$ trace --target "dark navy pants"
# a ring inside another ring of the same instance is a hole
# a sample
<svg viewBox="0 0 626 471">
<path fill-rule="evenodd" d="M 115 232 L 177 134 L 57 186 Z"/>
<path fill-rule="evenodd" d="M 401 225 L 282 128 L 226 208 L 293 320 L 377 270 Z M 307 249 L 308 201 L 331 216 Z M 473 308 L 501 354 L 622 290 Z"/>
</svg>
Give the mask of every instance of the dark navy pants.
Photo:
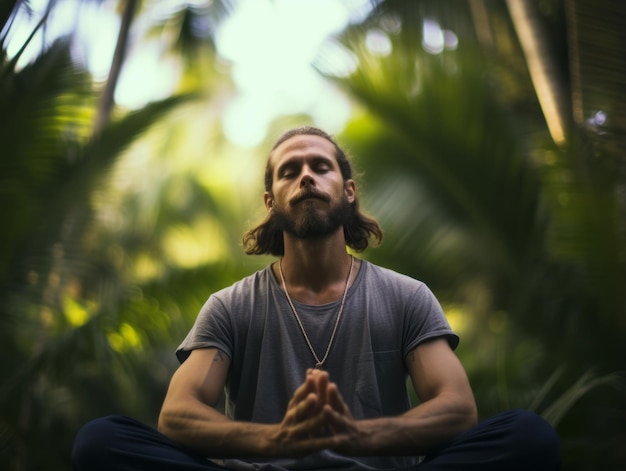
<svg viewBox="0 0 626 471">
<path fill-rule="evenodd" d="M 560 470 L 560 445 L 558 437 L 553 428 L 538 415 L 522 410 L 512 410 L 491 417 L 435 450 L 413 469 L 417 471 L 454 470 L 506 471 L 529 470 L 535 471 L 546 470 Z M 192 454 L 154 429 L 128 417 L 110 416 L 87 423 L 79 432 L 75 441 L 72 460 L 74 471 L 111 471 L 115 470 L 134 471 L 158 471 L 222 470 L 226 469 L 201 457 Z"/>
</svg>

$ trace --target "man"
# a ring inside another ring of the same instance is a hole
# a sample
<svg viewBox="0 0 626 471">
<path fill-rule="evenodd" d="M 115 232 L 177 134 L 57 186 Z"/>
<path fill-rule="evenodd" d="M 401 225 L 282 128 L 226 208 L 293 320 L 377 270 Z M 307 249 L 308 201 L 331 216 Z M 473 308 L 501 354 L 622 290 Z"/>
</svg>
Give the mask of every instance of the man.
<svg viewBox="0 0 626 471">
<path fill-rule="evenodd" d="M 159 417 L 158 431 L 125 417 L 102 418 L 85 426 L 76 439 L 73 469 L 131 469 L 135 470 L 248 469 L 396 469 L 409 466 L 418 470 L 461 469 L 499 470 L 559 468 L 559 441 L 553 429 L 535 414 L 512 410 L 476 425 L 477 410 L 465 371 L 453 351 L 459 339 L 449 326 L 436 299 L 423 283 L 355 258 L 345 250 L 363 251 L 372 237 L 379 243 L 383 235 L 377 223 L 360 212 L 351 167 L 343 151 L 330 136 L 317 128 L 305 127 L 288 131 L 275 143 L 267 163 L 264 198 L 267 220 L 244 236 L 246 253 L 277 255 L 280 260 L 210 297 L 177 353 L 181 365 L 173 377 Z M 408 375 L 421 402 L 411 408 L 406 385 Z M 216 409 L 225 390 L 225 414 Z"/>
</svg>

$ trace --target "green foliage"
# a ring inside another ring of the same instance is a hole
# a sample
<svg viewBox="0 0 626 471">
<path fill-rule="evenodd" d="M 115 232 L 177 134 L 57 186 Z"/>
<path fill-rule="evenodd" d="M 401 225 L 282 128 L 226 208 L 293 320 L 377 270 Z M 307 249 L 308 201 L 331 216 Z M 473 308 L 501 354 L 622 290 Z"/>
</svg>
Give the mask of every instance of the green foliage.
<svg viewBox="0 0 626 471">
<path fill-rule="evenodd" d="M 617 374 L 607 374 L 600 377 L 591 370 L 586 372 L 545 409 L 541 414 L 549 423 L 555 427 L 559 425 L 565 415 L 569 413 L 576 402 L 586 395 L 595 388 L 603 386 L 607 386 L 619 387 L 624 378 Z M 550 391 L 555 385 L 558 379 L 563 373 L 563 367 L 555 372 L 537 394 L 533 401 L 529 406 L 529 410 L 537 411 L 540 404 Z"/>
<path fill-rule="evenodd" d="M 378 2 L 373 14 L 339 39 L 358 59 L 359 66 L 350 77 L 331 78 L 350 94 L 359 109 L 340 139 L 354 156 L 362 176 L 362 206 L 378 217 L 386 231 L 384 246 L 366 254 L 371 260 L 424 280 L 433 288 L 463 339 L 458 352 L 470 374 L 482 417 L 510 407 L 527 407 L 542 413 L 562 434 L 567 469 L 614 465 L 620 459 L 617 444 L 624 440 L 623 365 L 626 324 L 623 166 L 606 136 L 572 126 L 565 147 L 556 147 L 549 138 L 502 2 L 486 2 L 496 37 L 493 50 L 478 46 L 467 2 L 395 1 Z M 131 113 L 118 112 L 102 132 L 92 135 L 98 92 L 89 74 L 72 62 L 69 37 L 53 43 L 22 69 L 5 49 L 17 2 L 3 3 L 0 12 L 2 24 L 0 82 L 0 318 L 0 469 L 67 469 L 74 433 L 90 418 L 109 413 L 125 413 L 154 424 L 175 360 L 173 353 L 208 295 L 268 261 L 264 258 L 244 263 L 238 239 L 252 213 L 248 190 L 262 192 L 260 164 L 258 186 L 245 179 L 229 184 L 220 169 L 257 165 L 256 157 L 227 148 L 218 130 L 202 119 L 213 112 L 205 102 L 193 103 L 194 95 L 172 97 Z M 212 32 L 231 4 L 224 0 L 208 10 L 188 6 L 166 18 L 153 33 L 174 38 L 172 50 L 186 57 L 182 88 L 213 91 L 221 77 L 206 64 L 214 59 Z M 458 48 L 433 54 L 424 51 L 420 29 L 424 19 L 437 18 L 460 37 Z M 372 28 L 389 36 L 393 51 L 385 57 L 367 50 L 365 36 Z M 194 112 L 192 120 L 169 115 L 174 109 Z M 551 36 L 561 48 L 562 35 L 553 30 Z M 197 153 L 202 166 L 188 156 Z M 188 148 L 179 143 L 194 140 Z"/>
<path fill-rule="evenodd" d="M 369 28 L 382 28 L 405 2 L 385 2 L 379 17 L 343 36 L 343 44 L 356 55 L 360 66 L 348 77 L 334 79 L 359 102 L 363 110 L 342 136 L 366 173 L 368 196 L 365 206 L 380 218 L 386 230 L 386 242 L 370 258 L 428 282 L 451 313 L 458 310 L 463 339 L 459 352 L 469 371 L 483 417 L 506 408 L 544 405 L 543 414 L 558 427 L 563 438 L 565 463 L 573 469 L 584 469 L 588 462 L 617 464 L 620 450 L 604 445 L 624 436 L 620 424 L 626 413 L 622 400 L 595 401 L 625 383 L 616 372 L 623 369 L 624 348 L 625 270 L 624 208 L 619 196 L 623 181 L 616 156 L 611 154 L 603 136 L 572 128 L 566 147 L 558 148 L 549 141 L 534 95 L 518 92 L 531 89 L 524 76 L 514 77 L 501 70 L 510 58 L 484 54 L 466 41 L 456 49 L 430 55 L 414 45 L 421 43 L 421 34 L 414 27 L 427 18 L 445 18 L 447 25 L 461 22 L 459 11 L 424 1 L 410 11 L 402 10 L 402 32 L 388 31 L 394 52 L 382 57 L 362 46 Z M 582 458 L 575 450 L 579 439 L 590 445 Z"/>
<path fill-rule="evenodd" d="M 4 378 L 0 391 L 0 468 L 7 469 L 67 468 L 73 435 L 82 422 L 97 410 L 155 410 L 157 401 L 141 401 L 136 382 L 146 389 L 161 388 L 165 385 L 163 368 L 146 368 L 145 346 L 162 345 L 170 326 L 170 318 L 153 298 L 144 298 L 136 287 L 125 286 L 111 263 L 95 251 L 103 249 L 94 245 L 94 198 L 102 188 L 121 153 L 160 118 L 192 97 L 172 97 L 116 119 L 96 136 L 92 137 L 96 93 L 89 74 L 71 61 L 69 40 L 58 40 L 39 54 L 33 62 L 22 68 L 16 67 L 17 57 L 8 58 L 4 50 L 0 78 L 0 137 L 2 157 L 0 161 L 0 216 L 5 222 L 0 237 L 0 364 Z M 12 16 L 7 15 L 4 30 L 9 28 Z"/>
</svg>

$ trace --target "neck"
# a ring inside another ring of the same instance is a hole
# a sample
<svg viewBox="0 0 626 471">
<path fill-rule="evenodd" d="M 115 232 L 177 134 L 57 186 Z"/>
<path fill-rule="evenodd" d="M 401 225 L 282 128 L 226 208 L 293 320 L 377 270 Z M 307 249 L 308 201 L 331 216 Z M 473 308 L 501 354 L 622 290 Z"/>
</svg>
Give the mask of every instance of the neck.
<svg viewBox="0 0 626 471">
<path fill-rule="evenodd" d="M 316 292 L 320 292 L 338 283 L 345 283 L 347 273 L 351 262 L 350 256 L 346 251 L 346 246 L 342 227 L 336 233 L 328 237 L 319 239 L 299 239 L 289 234 L 284 234 L 284 242 L 285 250 L 282 262 L 283 271 L 289 285 L 295 287 L 300 287 Z"/>
</svg>

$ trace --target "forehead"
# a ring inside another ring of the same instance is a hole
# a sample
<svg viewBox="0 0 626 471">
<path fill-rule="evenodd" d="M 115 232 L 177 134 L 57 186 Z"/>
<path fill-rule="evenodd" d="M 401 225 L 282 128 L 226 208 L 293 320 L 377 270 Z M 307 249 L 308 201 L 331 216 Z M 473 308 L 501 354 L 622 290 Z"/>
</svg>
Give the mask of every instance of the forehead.
<svg viewBox="0 0 626 471">
<path fill-rule="evenodd" d="M 288 139 L 273 150 L 270 156 L 270 164 L 273 169 L 277 169 L 280 165 L 289 161 L 314 157 L 325 157 L 330 159 L 336 163 L 335 150 L 335 146 L 329 141 L 321 136 L 311 135 L 298 135 Z"/>
</svg>

